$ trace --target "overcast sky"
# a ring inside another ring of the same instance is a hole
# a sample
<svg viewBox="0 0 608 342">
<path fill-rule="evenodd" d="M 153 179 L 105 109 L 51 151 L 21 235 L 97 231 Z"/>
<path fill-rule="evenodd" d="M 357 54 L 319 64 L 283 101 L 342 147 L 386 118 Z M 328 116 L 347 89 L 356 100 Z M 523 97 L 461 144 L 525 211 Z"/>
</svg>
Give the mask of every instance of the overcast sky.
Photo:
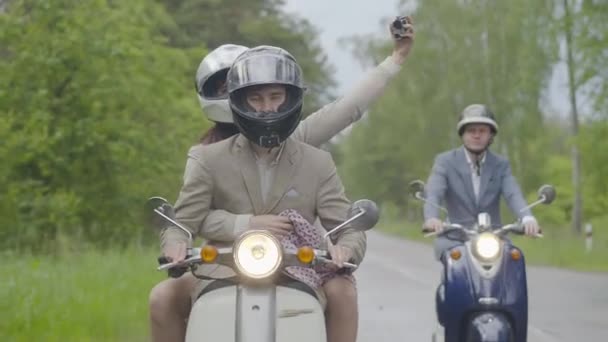
<svg viewBox="0 0 608 342">
<path fill-rule="evenodd" d="M 286 0 L 286 10 L 297 14 L 309 20 L 320 32 L 319 40 L 336 72 L 335 78 L 338 82 L 338 91 L 344 91 L 349 84 L 360 79 L 362 68 L 348 50 L 338 44 L 338 39 L 358 34 L 376 33 L 384 39 L 389 39 L 388 33 L 381 23 L 382 18 L 396 17 L 399 0 Z"/>
<path fill-rule="evenodd" d="M 375 34 L 382 39 L 388 39 L 385 26 L 381 24 L 382 20 L 398 15 L 398 8 L 399 0 L 286 0 L 286 11 L 296 13 L 310 21 L 320 33 L 319 41 L 328 56 L 330 62 L 336 70 L 334 77 L 338 83 L 338 93 L 344 92 L 352 82 L 359 80 L 363 71 L 362 67 L 349 51 L 338 43 L 338 39 L 357 34 Z M 556 112 L 565 117 L 569 111 L 566 69 L 564 63 L 559 63 L 556 67 L 554 74 L 549 86 L 549 101 L 550 108 L 545 108 L 545 112 Z M 414 47 L 411 53 L 416 53 Z"/>
</svg>

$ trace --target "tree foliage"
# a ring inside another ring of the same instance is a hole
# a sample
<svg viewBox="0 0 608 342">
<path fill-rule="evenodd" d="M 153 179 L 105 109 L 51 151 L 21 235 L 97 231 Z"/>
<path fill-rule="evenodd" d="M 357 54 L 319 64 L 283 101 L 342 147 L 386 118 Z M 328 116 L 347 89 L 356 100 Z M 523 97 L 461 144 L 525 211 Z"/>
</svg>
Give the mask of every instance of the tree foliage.
<svg viewBox="0 0 608 342">
<path fill-rule="evenodd" d="M 455 128 L 458 115 L 466 105 L 473 103 L 485 103 L 492 108 L 498 119 L 500 130 L 493 149 L 510 157 L 515 173 L 520 177 L 525 188 L 538 185 L 543 171 L 536 165 L 542 165 L 546 159 L 544 142 L 539 134 L 544 120 L 539 105 L 556 56 L 551 40 L 545 39 L 550 33 L 551 11 L 548 2 L 510 1 L 452 1 L 429 0 L 420 3 L 415 15 L 416 20 L 417 40 L 410 59 L 402 72 L 379 104 L 372 110 L 366 123 L 355 128 L 345 148 L 343 171 L 351 190 L 360 194 L 369 194 L 378 199 L 403 205 L 407 203 L 406 186 L 411 179 L 426 177 L 436 153 L 460 144 Z M 371 57 L 386 54 L 387 46 L 367 51 Z"/>
<path fill-rule="evenodd" d="M 47 242 L 67 237 L 79 237 L 102 244 L 114 242 L 124 243 L 140 235 L 141 228 L 141 205 L 146 197 L 157 192 L 175 193 L 184 164 L 186 149 L 195 141 L 202 124 L 189 83 L 176 76 L 191 68 L 187 55 L 182 51 L 167 46 L 156 24 L 170 19 L 161 8 L 142 0 L 123 2 L 92 0 L 77 2 L 67 0 L 31 1 L 12 2 L 7 13 L 0 16 L 0 44 L 3 48 L 3 56 L 0 62 L 0 114 L 3 118 L 0 130 L 3 141 L 0 154 L 3 165 L 0 175 L 2 246 L 22 248 L 35 248 Z"/>
<path fill-rule="evenodd" d="M 305 106 L 305 114 L 310 113 L 321 106 L 329 97 L 334 86 L 332 71 L 327 62 L 327 58 L 323 52 L 317 40 L 317 32 L 307 20 L 291 15 L 285 14 L 282 10 L 284 0 L 158 0 L 163 4 L 176 23 L 176 27 L 168 33 L 172 46 L 187 48 L 204 45 L 210 50 L 227 43 L 244 45 L 250 47 L 261 45 L 272 45 L 284 48 L 296 57 L 303 70 L 308 89 Z"/>
<path fill-rule="evenodd" d="M 291 51 L 303 66 L 309 84 L 316 94 L 308 106 L 316 107 L 322 90 L 329 90 L 333 82 L 312 26 L 301 18 L 287 16 L 281 10 L 282 2 L 272 0 L 240 1 L 192 0 L 175 1 L 53 0 L 12 0 L 1 4 L 0 15 L 0 135 L 4 143 L 0 144 L 0 247 L 21 249 L 58 248 L 73 241 L 93 243 L 100 246 L 128 244 L 154 234 L 146 234 L 141 219 L 143 202 L 150 196 L 160 194 L 173 201 L 180 187 L 187 151 L 209 124 L 201 113 L 194 93 L 193 80 L 196 69 L 207 50 L 227 42 L 247 45 L 274 44 Z"/>
</svg>

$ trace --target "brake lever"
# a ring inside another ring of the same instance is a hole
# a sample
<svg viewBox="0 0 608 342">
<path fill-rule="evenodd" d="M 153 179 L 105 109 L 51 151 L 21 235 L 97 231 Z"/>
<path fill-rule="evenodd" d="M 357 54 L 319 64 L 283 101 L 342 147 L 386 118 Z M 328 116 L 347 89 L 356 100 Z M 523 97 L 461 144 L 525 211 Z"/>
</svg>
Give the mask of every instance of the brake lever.
<svg viewBox="0 0 608 342">
<path fill-rule="evenodd" d="M 358 268 L 358 265 L 348 262 L 344 262 L 342 267 L 340 268 L 346 268 L 350 269 L 355 270 Z M 332 260 L 326 257 L 322 257 L 317 260 L 321 260 L 324 264 L 332 263 Z"/>
<path fill-rule="evenodd" d="M 175 267 L 183 263 L 170 262 L 166 256 L 161 256 L 157 258 L 160 265 L 156 270 L 159 271 L 167 270 L 168 276 L 172 278 L 180 278 L 188 269 L 186 264 L 182 267 Z"/>
<path fill-rule="evenodd" d="M 183 264 L 183 262 L 170 262 L 168 263 L 164 263 L 157 267 L 157 271 L 169 270 Z"/>
<path fill-rule="evenodd" d="M 158 262 L 160 266 L 156 269 L 159 271 L 165 270 L 169 270 L 173 268 L 182 269 L 185 271 L 180 274 L 182 274 L 186 271 L 188 267 L 188 263 L 197 259 L 197 256 L 193 256 L 193 248 L 189 247 L 186 251 L 185 259 L 180 262 L 171 262 L 169 258 L 163 255 L 158 257 Z M 182 267 L 176 267 L 182 265 Z"/>
<path fill-rule="evenodd" d="M 432 232 L 430 232 L 423 235 L 424 238 L 427 238 L 436 236 L 440 234 L 440 232 L 434 231 Z"/>
<path fill-rule="evenodd" d="M 436 231 L 432 229 L 425 227 L 423 227 L 421 231 L 423 233 L 423 237 L 425 238 L 432 237 L 437 235 L 442 231 Z"/>
</svg>

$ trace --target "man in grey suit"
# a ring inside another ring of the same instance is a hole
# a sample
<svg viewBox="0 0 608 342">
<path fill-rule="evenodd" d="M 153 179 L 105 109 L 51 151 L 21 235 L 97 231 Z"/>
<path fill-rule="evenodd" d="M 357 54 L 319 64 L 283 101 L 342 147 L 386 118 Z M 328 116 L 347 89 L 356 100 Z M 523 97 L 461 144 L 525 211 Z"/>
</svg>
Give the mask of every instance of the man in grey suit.
<svg viewBox="0 0 608 342">
<path fill-rule="evenodd" d="M 471 225 L 477 222 L 477 214 L 484 212 L 490 215 L 493 226 L 501 226 L 500 209 L 500 195 L 504 197 L 513 214 L 523 221 L 526 235 L 536 235 L 539 231 L 539 227 L 530 210 L 525 208 L 527 204 L 513 175 L 508 159 L 490 152 L 489 147 L 498 131 L 498 127 L 493 114 L 485 105 L 473 104 L 465 108 L 456 127 L 464 146 L 440 154 L 436 157 L 431 173 L 427 182 L 426 195 L 428 202 L 438 204 L 445 202 L 450 222 L 465 225 Z M 438 232 L 442 230 L 439 209 L 427 203 L 424 205 L 425 228 Z M 441 237 L 436 239 L 435 248 L 436 257 L 439 259 L 444 251 L 460 243 Z"/>
</svg>

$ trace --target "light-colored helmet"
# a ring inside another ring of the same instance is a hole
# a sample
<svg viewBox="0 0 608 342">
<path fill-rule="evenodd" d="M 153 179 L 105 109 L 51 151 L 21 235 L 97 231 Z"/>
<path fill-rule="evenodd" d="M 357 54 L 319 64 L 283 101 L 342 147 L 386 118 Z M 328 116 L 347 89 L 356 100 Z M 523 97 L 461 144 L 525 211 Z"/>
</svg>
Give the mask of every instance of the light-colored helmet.
<svg viewBox="0 0 608 342">
<path fill-rule="evenodd" d="M 233 123 L 232 115 L 228 101 L 228 93 L 218 94 L 217 84 L 225 84 L 227 72 L 232 64 L 240 54 L 248 50 L 245 46 L 230 44 L 226 44 L 220 46 L 212 51 L 203 58 L 197 69 L 195 83 L 199 102 L 204 113 L 210 121 L 228 123 Z"/>
<path fill-rule="evenodd" d="M 457 125 L 457 130 L 459 135 L 462 136 L 466 125 L 471 124 L 486 124 L 490 126 L 494 134 L 498 134 L 498 125 L 492 112 L 487 106 L 480 104 L 473 104 L 468 106 L 464 109 L 460 115 L 458 124 Z"/>
</svg>

